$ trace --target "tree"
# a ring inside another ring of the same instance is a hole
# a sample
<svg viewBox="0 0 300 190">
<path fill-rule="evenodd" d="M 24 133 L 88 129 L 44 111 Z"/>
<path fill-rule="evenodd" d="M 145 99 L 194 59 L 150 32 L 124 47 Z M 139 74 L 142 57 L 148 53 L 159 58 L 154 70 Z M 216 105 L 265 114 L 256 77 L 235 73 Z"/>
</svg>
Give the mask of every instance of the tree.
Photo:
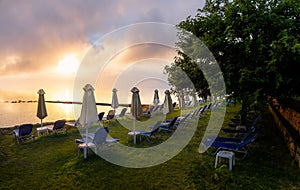
<svg viewBox="0 0 300 190">
<path fill-rule="evenodd" d="M 195 62 L 192 61 L 190 57 L 180 51 L 178 51 L 179 56 L 175 57 L 174 62 L 171 66 L 167 66 L 165 67 L 165 71 L 168 75 L 168 79 L 169 83 L 173 85 L 178 92 L 185 88 L 190 89 L 195 89 L 196 92 L 198 92 L 199 96 L 207 98 L 206 97 L 211 94 L 210 93 L 208 86 L 208 84 L 202 72 Z M 185 66 L 188 65 L 188 67 Z M 194 86 L 191 85 L 193 84 Z"/>
<path fill-rule="evenodd" d="M 281 103 L 292 97 L 300 95 L 300 62 L 299 58 L 300 52 L 300 46 L 299 42 L 300 32 L 300 1 L 296 0 L 235 0 L 231 1 L 225 0 L 207 0 L 205 6 L 199 10 L 195 18 L 189 17 L 177 26 L 192 33 L 198 37 L 209 49 L 213 54 L 223 72 L 225 80 L 227 93 L 233 92 L 234 98 L 242 102 L 242 117 L 250 109 L 265 104 L 268 97 L 278 98 Z M 198 90 L 202 88 L 207 89 L 204 82 L 197 82 L 205 80 L 198 70 L 192 68 L 196 67 L 183 52 L 179 52 L 179 56 L 175 58 L 174 65 L 178 66 L 186 71 Z M 177 43 L 182 46 L 185 42 Z"/>
</svg>

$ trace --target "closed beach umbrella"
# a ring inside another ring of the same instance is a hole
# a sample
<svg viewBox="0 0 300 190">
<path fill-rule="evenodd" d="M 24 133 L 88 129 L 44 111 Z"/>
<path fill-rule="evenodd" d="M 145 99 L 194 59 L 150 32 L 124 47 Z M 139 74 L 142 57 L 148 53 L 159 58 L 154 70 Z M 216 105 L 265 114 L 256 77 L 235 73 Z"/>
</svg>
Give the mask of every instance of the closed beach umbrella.
<svg viewBox="0 0 300 190">
<path fill-rule="evenodd" d="M 185 109 L 185 103 L 184 94 L 181 90 L 179 93 L 179 106 L 181 110 Z"/>
<path fill-rule="evenodd" d="M 113 91 L 112 95 L 112 99 L 111 106 L 114 110 L 115 112 L 115 108 L 116 110 L 119 106 L 119 104 L 117 94 L 117 89 L 115 88 L 113 88 L 112 93 Z"/>
<path fill-rule="evenodd" d="M 83 88 L 84 92 L 84 93 L 82 105 L 81 112 L 79 120 L 79 124 L 80 126 L 85 128 L 86 130 L 86 143 L 87 141 L 88 131 L 88 127 L 93 123 L 99 122 L 98 121 L 98 114 L 97 110 L 96 105 L 94 94 L 94 88 L 89 84 L 88 84 Z M 86 149 L 84 149 L 84 156 L 86 159 Z"/>
<path fill-rule="evenodd" d="M 193 107 L 197 105 L 197 99 L 195 94 L 193 94 L 192 97 L 192 101 L 191 106 Z"/>
<path fill-rule="evenodd" d="M 139 89 L 135 87 L 134 86 L 131 90 L 132 94 L 131 109 L 131 113 L 134 118 L 133 128 L 134 134 L 134 144 L 136 143 L 135 126 L 136 118 L 142 113 L 142 109 L 139 93 Z"/>
<path fill-rule="evenodd" d="M 165 97 L 163 107 L 163 114 L 165 115 L 169 113 L 173 112 L 174 108 L 173 107 L 172 101 L 169 90 L 166 90 L 165 93 Z"/>
<path fill-rule="evenodd" d="M 187 94 L 186 93 L 185 100 L 187 102 L 191 101 L 190 100 L 190 96 Z"/>
<path fill-rule="evenodd" d="M 47 112 L 45 102 L 44 95 L 45 93 L 43 89 L 40 89 L 38 92 L 39 96 L 38 101 L 37 116 L 41 121 L 41 127 L 43 126 L 42 122 L 42 118 L 43 120 L 46 116 L 47 118 Z"/>
<path fill-rule="evenodd" d="M 142 113 L 142 109 L 139 93 L 139 89 L 135 87 L 133 87 L 131 91 L 133 94 L 132 93 L 131 109 L 131 113 L 134 118 L 136 118 Z"/>
<path fill-rule="evenodd" d="M 153 103 L 156 105 L 158 105 L 160 101 L 159 100 L 158 90 L 156 89 L 155 88 L 154 94 L 154 98 Z"/>
<path fill-rule="evenodd" d="M 83 88 L 84 92 L 84 93 L 82 105 L 81 112 L 79 120 L 79 124 L 84 127 L 98 121 L 98 116 L 95 99 L 94 94 L 94 88 L 89 84 L 88 84 Z"/>
</svg>

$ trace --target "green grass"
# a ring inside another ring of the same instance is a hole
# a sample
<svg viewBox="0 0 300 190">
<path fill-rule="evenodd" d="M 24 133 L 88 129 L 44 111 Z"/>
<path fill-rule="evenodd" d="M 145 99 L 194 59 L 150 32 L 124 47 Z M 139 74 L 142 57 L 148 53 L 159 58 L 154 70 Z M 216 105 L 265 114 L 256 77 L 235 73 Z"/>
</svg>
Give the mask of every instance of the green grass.
<svg viewBox="0 0 300 190">
<path fill-rule="evenodd" d="M 263 115 L 263 123 L 265 127 L 257 140 L 253 143 L 252 148 L 253 153 L 244 160 L 237 160 L 235 166 L 232 171 L 228 171 L 228 167 L 225 162 L 217 169 L 214 168 L 214 157 L 205 153 L 199 155 L 198 148 L 210 115 L 209 113 L 205 114 L 199 121 L 197 130 L 189 144 L 180 153 L 170 160 L 162 164 L 147 168 L 137 169 L 127 168 L 115 165 L 108 162 L 91 152 L 88 155 L 88 159 L 84 160 L 82 154 L 78 157 L 74 139 L 80 136 L 78 130 L 68 127 L 67 134 L 52 135 L 36 137 L 34 141 L 28 141 L 18 145 L 11 134 L 11 130 L 0 130 L 0 189 L 260 189 L 300 189 L 300 173 L 299 169 L 289 155 L 289 153 L 275 125 L 269 112 L 266 111 Z M 119 126 L 118 122 L 112 122 L 110 128 L 111 135 L 121 139 L 120 143 L 130 146 L 134 146 L 131 139 L 127 138 L 127 130 Z M 227 109 L 224 126 L 228 123 L 230 118 L 234 116 L 239 110 L 241 106 L 235 106 L 231 105 Z M 142 142 L 138 142 L 137 147 L 145 147 L 154 145 L 144 140 Z M 156 141 L 157 144 L 165 140 L 169 136 L 165 135 Z"/>
</svg>

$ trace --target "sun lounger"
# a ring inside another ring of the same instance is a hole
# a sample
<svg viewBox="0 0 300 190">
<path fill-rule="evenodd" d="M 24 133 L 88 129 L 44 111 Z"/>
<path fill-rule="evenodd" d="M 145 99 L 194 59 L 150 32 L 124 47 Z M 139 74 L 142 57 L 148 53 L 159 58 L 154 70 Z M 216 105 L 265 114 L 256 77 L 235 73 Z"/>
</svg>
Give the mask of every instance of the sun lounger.
<svg viewBox="0 0 300 190">
<path fill-rule="evenodd" d="M 248 146 L 251 143 L 257 138 L 257 135 L 254 135 L 243 142 L 241 143 L 231 143 L 225 142 L 209 141 L 204 141 L 201 145 L 206 147 L 207 148 L 207 152 L 214 155 L 219 151 L 222 150 L 227 150 L 232 151 L 236 153 L 242 154 L 242 159 L 246 157 L 250 152 L 250 150 Z M 210 152 L 209 149 L 208 151 L 209 147 L 213 147 L 217 150 L 216 151 Z"/>
<path fill-rule="evenodd" d="M 20 126 L 19 129 L 13 130 L 13 134 L 14 134 L 16 139 L 19 144 L 20 140 L 22 143 L 25 139 L 29 139 L 28 138 L 33 140 L 33 138 L 34 138 L 32 133 L 33 125 L 31 124 L 24 124 Z"/>
<path fill-rule="evenodd" d="M 66 120 L 59 120 L 55 121 L 54 125 L 47 126 L 48 130 L 48 131 L 53 132 L 56 134 L 59 132 L 63 132 L 66 133 L 66 129 L 65 126 Z"/>
</svg>

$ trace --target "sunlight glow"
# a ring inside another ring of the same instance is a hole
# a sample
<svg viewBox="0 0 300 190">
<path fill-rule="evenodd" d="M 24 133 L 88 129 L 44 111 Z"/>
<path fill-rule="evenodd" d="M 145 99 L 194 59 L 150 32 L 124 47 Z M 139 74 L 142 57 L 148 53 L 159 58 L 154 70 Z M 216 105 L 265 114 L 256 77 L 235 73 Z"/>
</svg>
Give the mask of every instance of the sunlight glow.
<svg viewBox="0 0 300 190">
<path fill-rule="evenodd" d="M 72 95 L 71 97 L 68 87 L 67 89 L 66 87 L 65 92 L 58 92 L 52 95 L 52 97 L 51 97 L 53 101 L 72 101 Z"/>
<path fill-rule="evenodd" d="M 56 72 L 64 74 L 72 74 L 76 73 L 79 66 L 79 62 L 76 56 L 74 55 L 69 55 L 65 56 L 61 61 L 60 60 L 56 68 Z"/>
<path fill-rule="evenodd" d="M 73 119 L 74 117 L 74 105 L 72 104 L 56 104 L 59 108 L 65 115 L 66 119 L 67 118 Z"/>
</svg>

